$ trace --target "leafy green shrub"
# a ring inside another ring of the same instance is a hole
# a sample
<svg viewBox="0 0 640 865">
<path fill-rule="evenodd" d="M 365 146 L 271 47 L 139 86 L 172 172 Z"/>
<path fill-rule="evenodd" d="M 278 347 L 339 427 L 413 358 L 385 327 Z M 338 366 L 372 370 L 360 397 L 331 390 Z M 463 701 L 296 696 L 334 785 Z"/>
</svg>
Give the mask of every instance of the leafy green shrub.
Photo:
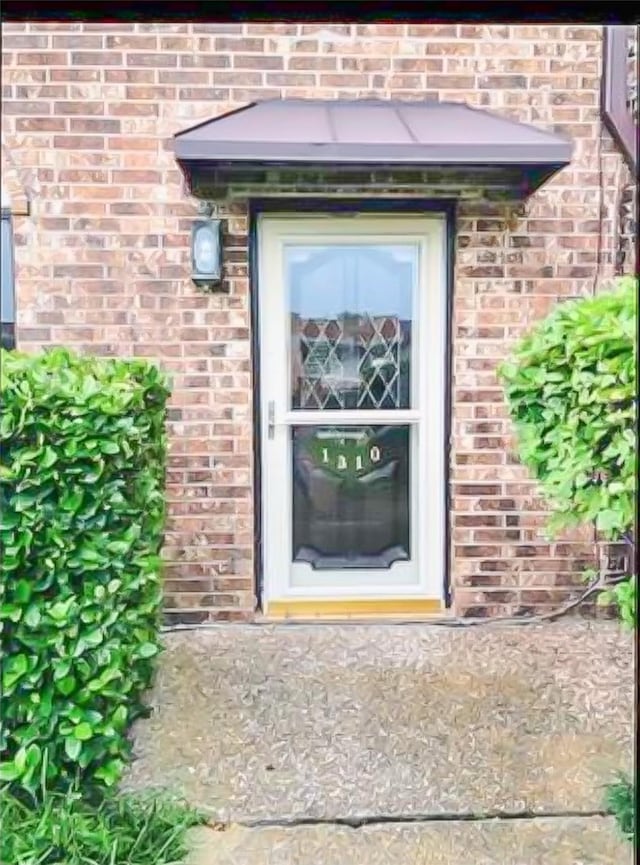
<svg viewBox="0 0 640 865">
<path fill-rule="evenodd" d="M 625 276 L 612 291 L 560 305 L 518 345 L 512 362 L 503 364 L 500 371 L 518 436 L 520 457 L 537 479 L 554 512 L 550 524 L 552 531 L 593 520 L 605 538 L 617 538 L 631 529 L 634 520 L 636 483 L 636 359 L 637 279 Z"/>
<path fill-rule="evenodd" d="M 36 804 L 28 804 L 5 788 L 0 794 L 0 807 L 3 817 L 3 830 L 0 836 L 0 862 L 15 865 L 111 865 L 164 865 L 182 860 L 186 853 L 185 836 L 188 828 L 205 821 L 192 809 L 166 799 L 154 800 L 148 797 L 108 795 L 94 806 L 72 788 L 64 794 L 46 791 Z"/>
<path fill-rule="evenodd" d="M 569 526 L 593 521 L 605 539 L 629 538 L 634 529 L 636 498 L 636 420 L 637 404 L 636 379 L 637 279 L 624 276 L 610 292 L 560 305 L 517 346 L 513 360 L 501 366 L 500 373 L 518 436 L 520 457 L 537 479 L 554 511 L 549 527 L 553 532 Z M 630 841 L 635 832 L 635 788 L 630 781 L 623 779 L 607 788 L 607 806 Z M 624 626 L 637 627 L 637 576 L 632 576 L 602 593 L 599 600 L 616 604 Z"/>
<path fill-rule="evenodd" d="M 615 816 L 618 825 L 622 833 L 628 840 L 632 841 L 635 835 L 636 793 L 634 785 L 627 778 L 621 777 L 616 783 L 609 786 L 606 794 L 605 803 L 608 811 Z"/>
<path fill-rule="evenodd" d="M 613 603 L 617 608 L 623 626 L 628 629 L 633 629 L 637 627 L 637 576 L 633 575 L 628 579 L 623 580 L 611 588 L 601 593 L 599 597 L 599 602 L 604 604 Z"/>
<path fill-rule="evenodd" d="M 165 407 L 168 391 L 161 373 L 145 361 L 80 357 L 60 348 L 34 357 L 5 351 L 0 356 L 0 394 L 2 400 L 0 490 L 0 613 L 2 668 L 0 755 L 0 781 L 11 781 L 15 788 L 36 789 L 46 751 L 47 784 L 64 788 L 76 776 L 101 786 L 116 783 L 129 751 L 126 727 L 144 711 L 142 695 L 151 680 L 155 656 L 159 650 L 158 631 L 161 601 L 160 554 L 164 521 Z"/>
</svg>

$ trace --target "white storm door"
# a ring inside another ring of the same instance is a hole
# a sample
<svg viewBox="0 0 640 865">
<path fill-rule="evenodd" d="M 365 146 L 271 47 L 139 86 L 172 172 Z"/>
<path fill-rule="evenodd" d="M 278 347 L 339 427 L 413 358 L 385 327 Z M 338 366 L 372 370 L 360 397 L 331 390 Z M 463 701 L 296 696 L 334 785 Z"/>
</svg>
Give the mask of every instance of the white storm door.
<svg viewBox="0 0 640 865">
<path fill-rule="evenodd" d="M 442 598 L 444 582 L 444 400 L 446 297 L 445 264 L 446 231 L 444 216 L 366 215 L 330 215 L 260 216 L 258 229 L 260 361 L 262 421 L 261 439 L 264 590 L 266 602 L 297 599 L 392 598 Z"/>
</svg>

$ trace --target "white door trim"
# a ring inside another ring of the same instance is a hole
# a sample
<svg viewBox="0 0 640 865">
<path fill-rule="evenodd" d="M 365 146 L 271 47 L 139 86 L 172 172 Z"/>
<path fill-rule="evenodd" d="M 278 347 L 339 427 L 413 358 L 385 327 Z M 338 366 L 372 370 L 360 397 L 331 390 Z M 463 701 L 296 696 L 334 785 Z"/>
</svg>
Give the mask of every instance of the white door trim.
<svg viewBox="0 0 640 865">
<path fill-rule="evenodd" d="M 338 214 L 263 214 L 258 217 L 258 267 L 261 406 L 263 422 L 260 434 L 263 556 L 263 607 L 268 610 L 269 603 L 295 599 L 324 599 L 357 598 L 366 599 L 427 598 L 443 600 L 445 565 L 445 465 L 446 277 L 446 216 L 438 212 L 421 215 L 359 215 L 348 219 Z M 419 246 L 419 277 L 414 309 L 418 348 L 411 410 L 329 411 L 288 411 L 288 323 L 283 266 L 283 249 L 286 242 L 349 243 L 358 238 L 388 243 L 390 239 Z M 411 461 L 415 464 L 411 494 L 412 522 L 411 553 L 412 579 L 401 579 L 401 567 L 394 572 L 393 586 L 375 579 L 361 584 L 315 586 L 291 585 L 291 459 L 289 426 L 293 424 L 411 424 L 413 429 Z"/>
</svg>

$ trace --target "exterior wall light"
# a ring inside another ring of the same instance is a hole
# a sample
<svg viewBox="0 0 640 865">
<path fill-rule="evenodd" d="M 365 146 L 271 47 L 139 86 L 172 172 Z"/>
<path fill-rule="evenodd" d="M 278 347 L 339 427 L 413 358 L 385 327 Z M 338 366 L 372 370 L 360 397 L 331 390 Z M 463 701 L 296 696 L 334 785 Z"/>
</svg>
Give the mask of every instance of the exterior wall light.
<svg viewBox="0 0 640 865">
<path fill-rule="evenodd" d="M 1 247 L 0 252 L 0 342 L 3 348 L 10 349 L 15 348 L 15 283 L 13 237 L 13 232 L 10 207 L 3 194 L 0 228 Z"/>
<path fill-rule="evenodd" d="M 220 220 L 214 219 L 199 219 L 194 221 L 192 229 L 191 245 L 192 261 L 192 280 L 196 286 L 211 289 L 220 289 L 222 282 L 222 224 Z"/>
</svg>

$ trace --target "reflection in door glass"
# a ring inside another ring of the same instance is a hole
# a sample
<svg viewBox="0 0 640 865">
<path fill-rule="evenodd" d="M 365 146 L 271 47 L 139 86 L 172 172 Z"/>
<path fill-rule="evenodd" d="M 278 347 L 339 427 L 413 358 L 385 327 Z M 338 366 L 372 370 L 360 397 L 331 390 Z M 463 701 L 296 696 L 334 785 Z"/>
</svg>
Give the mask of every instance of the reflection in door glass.
<svg viewBox="0 0 640 865">
<path fill-rule="evenodd" d="M 292 426 L 293 494 L 293 562 L 307 562 L 314 570 L 363 568 L 387 569 L 396 561 L 406 561 L 410 558 L 409 459 L 410 427 L 406 426 L 321 427 Z"/>
<path fill-rule="evenodd" d="M 412 297 L 417 268 L 417 247 L 410 245 L 336 245 L 329 246 L 287 246 L 285 250 L 291 327 L 291 345 L 290 349 L 292 408 L 308 410 L 365 409 L 395 409 L 410 408 L 411 347 L 412 341 Z"/>
</svg>

